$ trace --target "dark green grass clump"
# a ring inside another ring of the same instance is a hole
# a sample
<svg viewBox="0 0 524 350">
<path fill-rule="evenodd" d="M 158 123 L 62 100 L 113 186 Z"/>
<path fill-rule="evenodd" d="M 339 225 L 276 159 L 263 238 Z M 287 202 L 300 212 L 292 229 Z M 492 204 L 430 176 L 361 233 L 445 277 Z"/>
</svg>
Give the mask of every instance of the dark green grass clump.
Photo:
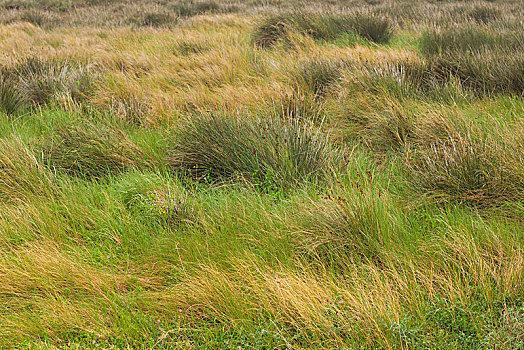
<svg viewBox="0 0 524 350">
<path fill-rule="evenodd" d="M 220 5 L 213 1 L 193 2 L 195 1 L 178 1 L 170 5 L 171 10 L 175 11 L 175 14 L 181 17 L 189 17 L 207 13 L 217 13 L 220 9 Z"/>
<path fill-rule="evenodd" d="M 198 177 L 207 176 L 218 179 L 226 179 L 238 176 L 251 180 L 256 184 L 275 186 L 283 188 L 308 180 L 322 177 L 334 162 L 336 151 L 325 134 L 309 123 L 298 120 L 284 120 L 273 117 L 258 119 L 237 115 L 223 116 L 212 114 L 192 117 L 186 121 L 184 126 L 172 137 L 170 163 L 176 169 L 187 169 Z"/>
<path fill-rule="evenodd" d="M 393 32 L 391 23 L 387 18 L 376 15 L 361 14 L 349 15 L 322 14 L 304 13 L 298 12 L 296 13 L 286 14 L 270 17 L 265 20 L 256 27 L 252 35 L 253 42 L 257 47 L 266 48 L 273 46 L 279 40 L 286 37 L 289 31 L 295 31 L 302 34 L 312 36 L 315 40 L 332 41 L 344 34 L 356 34 L 365 39 L 380 44 L 386 43 L 391 39 Z"/>
<path fill-rule="evenodd" d="M 150 164 L 141 150 L 120 130 L 87 123 L 79 125 L 69 126 L 60 128 L 53 137 L 48 139 L 42 148 L 43 158 L 50 167 L 74 176 L 84 177 L 90 179 L 98 179 L 110 174 L 117 174 L 132 168 L 144 168 Z"/>
<path fill-rule="evenodd" d="M 168 13 L 152 12 L 148 12 L 141 16 L 137 22 L 142 26 L 153 27 L 162 27 L 169 26 L 175 23 L 175 20 L 172 15 Z"/>
<path fill-rule="evenodd" d="M 502 14 L 501 10 L 495 7 L 481 6 L 479 5 L 469 10 L 467 14 L 469 18 L 479 24 L 486 24 L 496 20 L 500 18 Z"/>
</svg>

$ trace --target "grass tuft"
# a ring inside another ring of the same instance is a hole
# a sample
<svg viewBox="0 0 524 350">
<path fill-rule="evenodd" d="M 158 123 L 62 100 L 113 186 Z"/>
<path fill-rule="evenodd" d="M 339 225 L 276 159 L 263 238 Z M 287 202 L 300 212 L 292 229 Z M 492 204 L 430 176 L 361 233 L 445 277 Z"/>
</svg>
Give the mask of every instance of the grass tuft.
<svg viewBox="0 0 524 350">
<path fill-rule="evenodd" d="M 332 41 L 346 34 L 356 34 L 365 39 L 380 44 L 385 44 L 391 39 L 393 32 L 391 22 L 386 18 L 376 15 L 366 15 L 362 14 L 348 15 L 341 15 L 325 13 L 318 14 L 302 12 L 295 12 L 293 13 L 279 15 L 267 18 L 258 25 L 252 34 L 252 40 L 255 45 L 261 48 L 268 48 L 272 46 L 281 39 L 286 37 L 287 33 L 292 30 L 304 35 L 312 36 L 315 40 Z"/>
<path fill-rule="evenodd" d="M 261 119 L 234 115 L 222 116 L 215 114 L 195 116 L 185 122 L 184 126 L 172 138 L 170 162 L 175 169 L 187 169 L 195 175 L 226 179 L 238 176 L 251 180 L 256 184 L 285 188 L 303 181 L 312 180 L 323 176 L 325 171 L 332 165 L 336 152 L 329 140 L 321 131 L 305 121 L 297 120 L 284 120 L 273 117 Z"/>
<path fill-rule="evenodd" d="M 385 44 L 389 42 L 393 35 L 393 27 L 391 21 L 387 18 L 376 15 L 370 14 L 356 14 L 352 19 L 352 27 L 357 34 L 363 38 L 375 43 L 380 44 Z"/>
<path fill-rule="evenodd" d="M 59 170 L 71 175 L 83 177 L 90 179 L 98 179 L 110 174 L 117 174 L 132 168 L 142 168 L 150 165 L 141 150 L 120 130 L 88 123 L 78 125 L 63 127 L 56 131 L 55 135 L 47 140 L 43 145 L 43 156 L 47 165 L 53 169 Z"/>
<path fill-rule="evenodd" d="M 171 10 L 173 10 L 178 16 L 183 17 L 189 17 L 203 14 L 208 13 L 217 13 L 220 9 L 220 5 L 213 1 L 197 1 L 199 2 L 191 1 L 178 1 L 170 5 Z"/>
<path fill-rule="evenodd" d="M 90 67 L 77 64 L 67 60 L 61 61 L 49 60 L 36 57 L 31 57 L 21 61 L 16 65 L 2 68 L 2 74 L 10 79 L 17 87 L 20 92 L 27 97 L 28 102 L 34 105 L 44 105 L 49 103 L 59 95 L 66 95 L 76 101 L 83 101 L 90 92 L 94 78 L 90 71 Z"/>
<path fill-rule="evenodd" d="M 0 111 L 8 115 L 12 115 L 25 108 L 27 104 L 27 100 L 21 91 L 18 90 L 14 82 L 10 78 L 3 74 L 0 74 Z"/>
<path fill-rule="evenodd" d="M 463 135 L 449 135 L 447 139 L 436 142 L 432 142 L 417 151 L 413 157 L 409 157 L 408 169 L 410 169 L 412 185 L 415 190 L 439 202 L 446 201 L 457 201 L 480 206 L 489 206 L 505 201 L 519 201 L 524 199 L 524 170 L 522 166 L 522 155 L 519 151 L 519 146 L 489 140 L 469 134 Z"/>
<path fill-rule="evenodd" d="M 344 66 L 344 62 L 337 60 L 311 59 L 301 63 L 298 75 L 296 78 L 299 91 L 300 90 L 306 90 L 311 92 L 316 96 L 324 96 L 328 92 L 328 88 L 340 78 Z"/>
</svg>

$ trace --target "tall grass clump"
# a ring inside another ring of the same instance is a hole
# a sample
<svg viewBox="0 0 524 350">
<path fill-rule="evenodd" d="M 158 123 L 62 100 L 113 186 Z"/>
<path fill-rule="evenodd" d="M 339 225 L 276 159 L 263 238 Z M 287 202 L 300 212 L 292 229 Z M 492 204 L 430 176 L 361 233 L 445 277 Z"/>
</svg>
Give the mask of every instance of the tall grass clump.
<svg viewBox="0 0 524 350">
<path fill-rule="evenodd" d="M 178 16 L 183 17 L 189 17 L 207 13 L 217 13 L 220 9 L 220 5 L 213 1 L 178 1 L 170 5 L 170 9 L 174 11 Z"/>
<path fill-rule="evenodd" d="M 31 104 L 36 105 L 44 105 L 50 102 L 59 95 L 65 95 L 76 101 L 83 101 L 89 93 L 93 80 L 89 66 L 84 66 L 67 60 L 63 61 L 46 59 L 35 57 L 30 57 L 12 66 L 2 68 L 2 74 L 10 79 Z"/>
<path fill-rule="evenodd" d="M 311 92 L 316 96 L 322 96 L 326 94 L 330 85 L 334 83 L 340 78 L 344 66 L 344 62 L 337 60 L 309 59 L 300 64 L 300 67 L 296 77 L 297 88 L 307 90 Z"/>
<path fill-rule="evenodd" d="M 8 202 L 14 202 L 42 196 L 47 197 L 51 196 L 55 193 L 53 185 L 52 174 L 45 169 L 41 161 L 34 152 L 17 137 L 8 137 L 10 138 L 0 140 L 0 179 L 0 200 Z"/>
<path fill-rule="evenodd" d="M 496 20 L 500 18 L 502 14 L 501 10 L 495 7 L 482 6 L 478 5 L 468 11 L 467 16 L 474 21 L 479 24 L 486 24 Z"/>
<path fill-rule="evenodd" d="M 345 264 L 349 261 L 379 261 L 391 252 L 395 237 L 398 237 L 401 227 L 399 213 L 387 188 L 383 188 L 380 183 L 382 179 L 370 168 L 355 167 L 347 177 L 339 176 L 320 198 L 312 199 L 306 203 L 297 216 L 298 229 L 294 238 L 297 242 L 299 251 L 307 256 L 319 260 L 324 266 Z M 350 161 L 356 163 L 362 161 L 358 156 Z"/>
<path fill-rule="evenodd" d="M 428 30 L 423 33 L 420 40 L 420 46 L 423 53 L 426 57 L 437 55 L 453 55 L 460 52 L 473 53 L 481 52 L 483 53 L 496 50 L 513 51 L 515 50 L 520 51 L 524 42 L 524 36 L 520 33 L 509 31 L 495 32 L 492 30 L 478 26 L 466 25 L 466 26 L 450 28 L 440 28 Z"/>
<path fill-rule="evenodd" d="M 162 27 L 169 26 L 175 23 L 175 21 L 172 15 L 168 13 L 149 12 L 144 14 L 139 18 L 138 22 L 141 26 L 156 27 Z"/>
<path fill-rule="evenodd" d="M 240 176 L 259 184 L 284 188 L 304 181 L 322 177 L 327 169 L 333 164 L 337 153 L 326 135 L 319 129 L 306 121 L 295 119 L 282 120 L 276 117 L 253 118 L 248 116 L 208 114 L 189 118 L 171 139 L 170 162 L 173 168 L 190 170 L 195 176 L 208 176 L 219 179 L 225 179 Z"/>
<path fill-rule="evenodd" d="M 3 74 L 0 74 L 0 111 L 8 115 L 12 115 L 22 109 L 26 107 L 27 102 L 26 96 L 21 92 L 10 78 Z"/>
<path fill-rule="evenodd" d="M 426 57 L 427 63 L 425 75 L 425 81 L 437 86 L 448 83 L 452 78 L 460 82 L 462 86 L 480 96 L 496 93 L 514 93 L 520 95 L 524 93 L 524 38 L 522 33 L 507 31 L 496 33 L 487 29 L 479 27 L 466 26 L 462 28 L 430 30 L 424 33 L 421 39 L 421 49 Z"/>
<path fill-rule="evenodd" d="M 354 15 L 322 13 L 320 14 L 300 12 L 283 14 L 267 18 L 258 25 L 252 34 L 253 43 L 257 46 L 263 48 L 271 47 L 281 39 L 285 38 L 289 31 L 295 31 L 301 34 L 310 36 L 316 40 L 331 41 L 345 34 L 356 34 L 365 39 L 380 44 L 387 43 L 393 34 L 391 22 L 386 18 L 375 15 L 354 14 Z"/>
<path fill-rule="evenodd" d="M 393 26 L 390 20 L 387 18 L 372 14 L 355 14 L 351 21 L 351 26 L 356 33 L 363 38 L 378 44 L 385 44 L 389 42 L 393 35 Z"/>
<path fill-rule="evenodd" d="M 42 146 L 42 154 L 47 165 L 53 169 L 62 171 L 73 176 L 78 176 L 90 179 L 98 179 L 110 174 L 117 174 L 132 168 L 146 167 L 150 164 L 142 151 L 120 130 L 89 123 L 79 123 L 81 124 L 62 127 L 56 131 L 55 135 L 47 139 Z"/>
<path fill-rule="evenodd" d="M 252 34 L 252 40 L 255 46 L 262 48 L 268 48 L 274 45 L 282 38 L 286 36 L 290 22 L 287 16 L 279 15 L 281 16 L 276 16 L 267 18 L 260 23 L 254 30 Z"/>
<path fill-rule="evenodd" d="M 346 142 L 351 144 L 360 143 L 380 154 L 403 149 L 416 138 L 418 115 L 422 111 L 411 104 L 404 103 L 386 94 L 367 93 L 356 93 L 344 102 L 331 108 L 330 113 L 337 121 L 340 126 L 340 137 Z"/>
<path fill-rule="evenodd" d="M 522 165 L 522 145 L 508 143 L 470 134 L 457 134 L 449 134 L 447 139 L 429 143 L 415 151 L 413 155 L 408 158 L 408 167 L 411 179 L 411 183 L 416 192 L 421 193 L 438 202 L 456 201 L 481 206 L 489 206 L 506 201 L 519 201 L 524 199 L 524 169 Z"/>
<path fill-rule="evenodd" d="M 325 100 L 312 97 L 311 94 L 298 88 L 296 88 L 289 92 L 283 92 L 276 98 L 266 102 L 265 107 L 271 115 L 283 118 L 301 118 L 316 122 L 322 121 L 325 115 Z"/>
</svg>

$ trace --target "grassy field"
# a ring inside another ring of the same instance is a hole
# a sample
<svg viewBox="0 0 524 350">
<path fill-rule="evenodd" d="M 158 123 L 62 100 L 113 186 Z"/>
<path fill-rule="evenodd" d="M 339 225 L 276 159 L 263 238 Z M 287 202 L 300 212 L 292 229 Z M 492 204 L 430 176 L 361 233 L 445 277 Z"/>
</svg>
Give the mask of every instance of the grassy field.
<svg viewBox="0 0 524 350">
<path fill-rule="evenodd" d="M 524 349 L 524 4 L 519 0 L 478 1 L 428 0 L 292 0 L 212 1 L 167 0 L 0 0 L 0 349 Z"/>
</svg>

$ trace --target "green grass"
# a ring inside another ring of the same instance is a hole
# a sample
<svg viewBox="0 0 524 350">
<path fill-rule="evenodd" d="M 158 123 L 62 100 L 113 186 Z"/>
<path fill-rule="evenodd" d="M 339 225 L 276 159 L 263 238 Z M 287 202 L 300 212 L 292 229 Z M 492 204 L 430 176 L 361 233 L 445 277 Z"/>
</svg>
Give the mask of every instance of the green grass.
<svg viewBox="0 0 524 350">
<path fill-rule="evenodd" d="M 0 0 L 0 32 L 3 53 L 0 71 L 0 348 L 33 349 L 522 349 L 524 320 L 524 164 L 524 109 L 520 23 L 522 4 L 510 0 L 488 3 L 402 1 L 398 2 L 234 1 L 137 2 Z"/>
</svg>

